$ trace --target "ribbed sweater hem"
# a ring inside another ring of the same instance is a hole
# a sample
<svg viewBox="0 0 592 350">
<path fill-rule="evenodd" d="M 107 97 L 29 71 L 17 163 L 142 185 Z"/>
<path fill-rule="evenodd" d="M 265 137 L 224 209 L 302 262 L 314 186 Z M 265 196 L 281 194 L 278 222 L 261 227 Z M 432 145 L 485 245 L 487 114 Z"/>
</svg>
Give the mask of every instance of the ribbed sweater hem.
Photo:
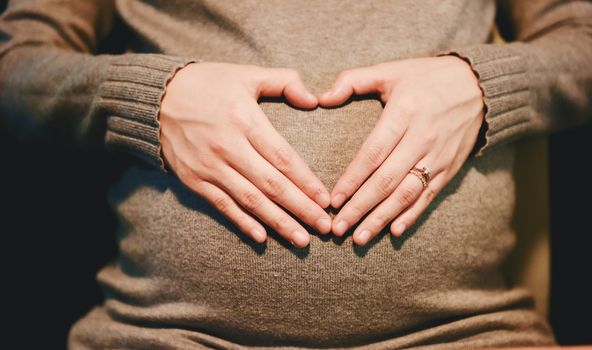
<svg viewBox="0 0 592 350">
<path fill-rule="evenodd" d="M 503 144 L 523 134 L 531 119 L 532 108 L 529 102 L 531 93 L 527 77 L 527 65 L 525 59 L 513 45 L 519 45 L 515 43 L 511 44 L 481 44 L 465 48 L 453 49 L 438 52 L 436 56 L 454 55 L 466 61 L 471 67 L 478 79 L 484 98 L 484 123 L 472 154 L 476 157 L 483 155 Z"/>
<path fill-rule="evenodd" d="M 101 85 L 97 102 L 107 115 L 107 128 L 105 138 L 106 147 L 111 150 L 121 151 L 132 154 L 144 160 L 162 171 L 167 172 L 161 148 L 159 115 L 161 101 L 164 96 L 167 84 L 178 70 L 191 63 L 202 62 L 198 59 L 181 58 L 157 54 L 130 54 L 121 56 L 110 66 Z"/>
</svg>

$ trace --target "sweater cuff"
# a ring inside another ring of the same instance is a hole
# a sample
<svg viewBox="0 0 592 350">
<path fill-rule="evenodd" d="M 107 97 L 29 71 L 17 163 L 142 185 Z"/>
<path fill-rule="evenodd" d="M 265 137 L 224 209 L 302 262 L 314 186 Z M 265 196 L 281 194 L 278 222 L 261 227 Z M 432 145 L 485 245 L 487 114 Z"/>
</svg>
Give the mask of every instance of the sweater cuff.
<svg viewBox="0 0 592 350">
<path fill-rule="evenodd" d="M 435 56 L 454 55 L 466 61 L 471 67 L 478 79 L 484 98 L 484 121 L 477 141 L 471 154 L 476 157 L 486 154 L 491 150 L 514 139 L 528 131 L 530 118 L 533 112 L 530 102 L 530 90 L 527 75 L 526 59 L 520 54 L 519 43 L 507 44 L 494 44 L 481 44 L 470 47 L 440 51 Z"/>
<path fill-rule="evenodd" d="M 110 66 L 100 87 L 97 104 L 107 118 L 107 128 L 105 136 L 105 144 L 107 149 L 124 152 L 139 158 L 167 173 L 164 159 L 161 153 L 159 113 L 162 99 L 168 82 L 178 70 L 193 62 L 201 62 L 201 59 L 191 59 L 175 57 L 158 54 L 124 54 L 117 58 Z"/>
</svg>

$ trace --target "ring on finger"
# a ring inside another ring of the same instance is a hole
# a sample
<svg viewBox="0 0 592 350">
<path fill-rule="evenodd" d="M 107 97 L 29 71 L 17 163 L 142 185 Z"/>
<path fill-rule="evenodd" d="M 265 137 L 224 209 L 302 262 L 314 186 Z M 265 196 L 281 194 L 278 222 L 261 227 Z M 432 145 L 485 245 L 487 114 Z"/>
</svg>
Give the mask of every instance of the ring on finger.
<svg viewBox="0 0 592 350">
<path fill-rule="evenodd" d="M 425 167 L 420 168 L 418 167 L 414 167 L 413 169 L 409 171 L 409 173 L 414 175 L 419 178 L 422 183 L 424 189 L 428 184 L 430 180 L 430 171 Z"/>
</svg>

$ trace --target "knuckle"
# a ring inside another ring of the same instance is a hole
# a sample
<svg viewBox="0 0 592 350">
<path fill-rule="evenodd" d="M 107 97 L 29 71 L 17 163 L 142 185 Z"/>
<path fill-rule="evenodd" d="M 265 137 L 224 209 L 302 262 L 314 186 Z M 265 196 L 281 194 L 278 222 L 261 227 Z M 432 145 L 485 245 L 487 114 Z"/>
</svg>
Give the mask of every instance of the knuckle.
<svg viewBox="0 0 592 350">
<path fill-rule="evenodd" d="M 229 148 L 224 139 L 215 139 L 215 138 L 209 141 L 209 148 L 211 152 L 217 155 L 221 155 L 228 154 Z"/>
<path fill-rule="evenodd" d="M 352 205 L 350 208 L 350 212 L 351 212 L 353 217 L 358 218 L 362 217 L 365 213 L 360 207 L 356 205 Z"/>
<path fill-rule="evenodd" d="M 358 188 L 361 184 L 361 183 L 356 180 L 351 178 L 352 177 L 346 177 L 341 180 L 342 182 L 342 189 L 345 190 L 341 192 L 343 192 L 347 195 L 354 192 L 354 190 Z"/>
<path fill-rule="evenodd" d="M 228 121 L 231 126 L 239 128 L 241 130 L 247 130 L 251 123 L 249 118 L 242 114 L 234 113 L 230 113 L 228 116 Z"/>
<path fill-rule="evenodd" d="M 243 132 L 246 137 L 252 139 L 256 139 L 254 138 L 260 137 L 260 133 L 262 132 L 261 123 L 259 119 L 258 121 L 258 116 L 254 113 L 239 125 L 242 127 Z"/>
<path fill-rule="evenodd" d="M 389 174 L 382 174 L 377 177 L 376 182 L 376 187 L 379 192 L 385 197 L 391 194 L 395 189 L 395 184 L 396 184 L 394 176 Z"/>
<path fill-rule="evenodd" d="M 179 161 L 179 165 L 176 170 L 177 177 L 185 183 L 189 184 L 193 188 L 197 188 L 200 184 L 202 180 L 206 180 L 200 173 L 200 167 L 195 164 L 188 163 L 185 161 Z M 212 164 L 206 163 L 207 166 L 211 167 L 212 171 L 216 167 Z M 204 166 L 203 162 L 200 163 L 201 167 L 205 167 Z"/>
<path fill-rule="evenodd" d="M 399 110 L 399 114 L 402 118 L 410 120 L 414 118 L 419 115 L 420 111 L 420 104 L 417 98 L 413 95 L 408 95 L 400 99 L 398 103 Z"/>
<path fill-rule="evenodd" d="M 431 130 L 428 129 L 428 130 L 422 133 L 422 137 L 424 146 L 430 148 L 434 146 L 437 140 L 437 135 L 435 131 Z"/>
<path fill-rule="evenodd" d="M 383 214 L 376 214 L 373 218 L 373 223 L 377 228 L 381 228 L 385 227 L 390 220 L 391 219 Z"/>
<path fill-rule="evenodd" d="M 426 200 L 428 203 L 432 201 L 435 197 L 436 196 L 436 192 L 432 185 L 427 184 L 429 185 L 423 190 L 426 192 L 425 197 L 426 195 Z"/>
<path fill-rule="evenodd" d="M 311 208 L 304 206 L 303 205 L 302 209 L 297 209 L 293 212 L 299 219 L 303 221 L 308 222 L 312 212 L 312 208 Z"/>
<path fill-rule="evenodd" d="M 263 200 L 262 196 L 257 193 L 250 191 L 248 191 L 243 194 L 242 193 L 241 203 L 250 211 L 254 211 L 258 209 L 262 204 Z"/>
<path fill-rule="evenodd" d="M 178 178 L 183 181 L 190 181 L 194 182 L 196 175 L 193 170 L 193 169 L 186 165 L 183 161 L 179 161 L 179 163 L 176 168 L 175 171 Z"/>
<path fill-rule="evenodd" d="M 194 169 L 194 176 L 198 176 L 203 178 L 205 180 L 213 180 L 217 178 L 218 172 L 218 163 L 216 157 L 212 156 L 204 156 L 199 159 L 199 165 L 200 169 Z"/>
<path fill-rule="evenodd" d="M 255 134 L 260 131 L 259 125 L 257 124 L 257 120 L 254 118 L 246 118 L 239 126 L 246 137 L 254 137 Z"/>
<path fill-rule="evenodd" d="M 272 150 L 273 163 L 276 168 L 283 172 L 288 170 L 290 166 L 292 159 L 292 154 L 287 147 L 279 147 Z"/>
<path fill-rule="evenodd" d="M 243 107 L 240 103 L 236 102 L 232 102 L 227 105 L 225 109 L 225 113 L 229 118 L 233 120 L 240 119 L 243 115 L 244 114 Z"/>
<path fill-rule="evenodd" d="M 201 179 L 198 175 L 193 172 L 186 174 L 183 178 L 179 177 L 180 180 L 188 187 L 198 194 L 203 197 L 207 195 L 207 189 L 205 185 L 205 181 Z"/>
<path fill-rule="evenodd" d="M 415 200 L 417 196 L 417 192 L 415 189 L 408 187 L 404 187 L 406 188 L 401 188 L 397 193 L 396 198 L 398 199 L 399 203 L 406 207 L 413 203 Z"/>
<path fill-rule="evenodd" d="M 390 122 L 389 123 L 385 123 L 384 127 L 387 133 L 390 135 L 391 139 L 397 140 L 402 138 L 403 134 L 403 130 L 401 128 L 401 124 L 396 121 L 390 120 Z"/>
<path fill-rule="evenodd" d="M 286 221 L 283 217 L 279 216 L 278 216 L 271 218 L 269 221 L 269 225 L 274 231 L 278 232 L 282 232 L 284 231 L 283 229 L 285 226 Z"/>
<path fill-rule="evenodd" d="M 233 202 L 230 198 L 226 197 L 219 196 L 219 197 L 214 198 L 213 203 L 216 209 L 221 212 L 224 213 L 228 213 L 233 203 Z"/>
<path fill-rule="evenodd" d="M 242 107 L 236 106 L 231 108 L 227 115 L 228 120 L 229 124 L 242 130 L 247 130 L 251 127 L 254 122 L 254 118 L 251 117 L 250 113 L 244 112 Z"/>
<path fill-rule="evenodd" d="M 378 167 L 382 162 L 384 158 L 385 147 L 377 145 L 372 145 L 370 146 L 369 146 L 365 154 L 366 159 L 370 165 L 374 167 Z"/>
<path fill-rule="evenodd" d="M 285 187 L 281 180 L 276 177 L 272 176 L 265 178 L 263 184 L 263 189 L 266 194 L 271 198 L 276 198 L 283 194 L 285 190 Z"/>
</svg>

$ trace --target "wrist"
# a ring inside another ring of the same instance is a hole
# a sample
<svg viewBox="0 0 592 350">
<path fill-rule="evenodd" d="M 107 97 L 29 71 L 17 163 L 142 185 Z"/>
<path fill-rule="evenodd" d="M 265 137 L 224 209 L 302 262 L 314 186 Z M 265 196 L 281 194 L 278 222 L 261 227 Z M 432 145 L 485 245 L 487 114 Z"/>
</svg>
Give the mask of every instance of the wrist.
<svg viewBox="0 0 592 350">
<path fill-rule="evenodd" d="M 163 128 L 166 123 L 165 119 L 174 114 L 171 110 L 175 105 L 173 97 L 176 95 L 175 88 L 176 90 L 176 83 L 182 75 L 182 72 L 186 71 L 188 67 L 203 61 L 191 61 L 185 65 L 177 67 L 165 82 L 164 88 L 160 100 L 158 112 L 156 117 L 159 127 L 158 138 L 160 147 L 159 148 L 159 155 L 162 160 L 162 164 L 161 170 L 166 173 L 172 171 L 172 168 L 165 154 L 163 147 Z"/>
<path fill-rule="evenodd" d="M 471 86 L 474 90 L 476 95 L 480 96 L 482 109 L 475 118 L 479 118 L 480 128 L 476 136 L 475 142 L 469 156 L 470 157 L 474 156 L 486 143 L 486 133 L 488 129 L 488 126 L 486 122 L 485 116 L 487 112 L 487 106 L 485 102 L 485 93 L 480 83 L 480 78 L 478 73 L 467 59 L 454 53 L 449 53 L 449 54 L 438 56 L 439 57 L 452 57 L 464 67 L 466 72 L 468 72 L 473 82 Z"/>
</svg>

